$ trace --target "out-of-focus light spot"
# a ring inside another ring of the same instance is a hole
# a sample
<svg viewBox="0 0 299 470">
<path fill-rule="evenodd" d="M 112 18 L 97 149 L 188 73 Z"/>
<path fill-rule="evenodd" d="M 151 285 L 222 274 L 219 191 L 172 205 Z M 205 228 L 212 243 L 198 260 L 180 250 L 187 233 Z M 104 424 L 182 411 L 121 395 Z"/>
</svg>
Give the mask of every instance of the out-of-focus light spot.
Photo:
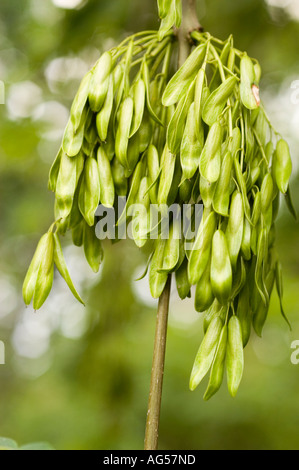
<svg viewBox="0 0 299 470">
<path fill-rule="evenodd" d="M 296 20 L 299 20 L 299 5 L 298 0 L 266 0 L 266 2 L 270 8 L 277 8 L 284 9 L 287 14 L 292 18 Z"/>
<path fill-rule="evenodd" d="M 78 7 L 82 5 L 83 7 L 83 3 L 86 3 L 81 0 L 52 0 L 52 3 L 56 6 L 60 8 L 67 9 L 73 9 Z"/>
<path fill-rule="evenodd" d="M 30 319 L 25 316 L 17 325 L 12 336 L 12 343 L 14 348 L 18 355 L 28 358 L 36 358 L 41 356 L 46 353 L 49 347 L 50 336 L 50 332 L 46 325 L 41 321 L 36 321 L 37 317 L 41 320 L 41 316 L 32 314 Z"/>
<path fill-rule="evenodd" d="M 79 81 L 83 78 L 84 74 L 88 72 L 88 67 L 86 63 L 81 59 L 77 57 L 61 57 L 55 59 L 50 62 L 46 68 L 45 72 L 45 76 L 49 87 L 52 92 L 59 92 L 61 84 L 64 84 L 73 80 Z"/>
<path fill-rule="evenodd" d="M 131 285 L 132 285 L 132 289 L 135 296 L 139 301 L 150 308 L 154 308 L 157 304 L 157 300 L 152 298 L 150 291 L 148 273 L 143 279 L 137 280 L 142 275 L 145 270 L 145 266 L 140 266 L 134 272 Z"/>
<path fill-rule="evenodd" d="M 76 339 L 81 337 L 86 331 L 88 324 L 85 311 L 83 308 L 71 309 L 67 307 L 61 319 L 61 332 L 64 337 L 72 339 Z"/>
<path fill-rule="evenodd" d="M 0 312 L 0 320 L 13 312 L 17 306 L 17 295 L 16 291 L 14 287 L 8 280 L 4 278 L 0 278 L 0 307 L 1 305 Z"/>
<path fill-rule="evenodd" d="M 171 294 L 169 312 L 169 324 L 181 332 L 189 334 L 193 334 L 195 325 L 196 325 L 202 322 L 202 314 L 195 311 L 194 304 L 194 288 L 191 293 L 192 294 L 191 298 L 187 298 L 182 302 L 177 292 L 175 284 L 173 285 Z"/>
<path fill-rule="evenodd" d="M 56 141 L 61 139 L 63 135 L 64 130 L 68 120 L 69 114 L 69 110 L 64 106 L 58 102 L 54 101 L 50 101 L 41 104 L 36 107 L 33 113 L 32 117 L 34 120 L 39 122 L 39 131 L 42 138 L 51 141 Z"/>
<path fill-rule="evenodd" d="M 36 108 L 42 101 L 42 90 L 35 83 L 28 81 L 17 83 L 11 86 L 8 92 L 7 101 L 7 108 L 11 119 L 27 118 L 31 116 Z"/>
<path fill-rule="evenodd" d="M 63 12 L 53 7 L 51 0 L 42 0 L 44 1 L 36 0 L 31 0 L 30 5 L 30 11 L 32 16 L 37 22 L 47 24 L 47 26 L 53 25 L 58 22 L 63 15 Z"/>
</svg>

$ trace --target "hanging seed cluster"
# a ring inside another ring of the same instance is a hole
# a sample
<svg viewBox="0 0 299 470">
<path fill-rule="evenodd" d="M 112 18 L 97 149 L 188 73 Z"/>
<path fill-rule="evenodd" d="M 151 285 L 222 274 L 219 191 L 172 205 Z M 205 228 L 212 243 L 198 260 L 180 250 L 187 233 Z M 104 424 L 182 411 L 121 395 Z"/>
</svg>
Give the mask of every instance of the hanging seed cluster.
<svg viewBox="0 0 299 470">
<path fill-rule="evenodd" d="M 280 194 L 284 195 L 289 208 L 294 213 L 289 187 L 292 165 L 288 144 L 273 128 L 260 102 L 259 93 L 260 67 L 257 61 L 235 48 L 232 37 L 223 42 L 205 33 L 192 32 L 193 48 L 185 63 L 174 74 L 173 69 L 176 55 L 174 32 L 165 30 L 161 36 L 161 32 L 140 33 L 127 39 L 117 47 L 103 54 L 89 73 L 84 77 L 73 103 L 60 150 L 50 170 L 49 187 L 55 194 L 55 222 L 40 241 L 24 282 L 23 293 L 27 306 L 33 298 L 33 308 L 40 309 L 52 288 L 54 264 L 77 299 L 83 302 L 72 283 L 63 258 L 59 237 L 71 230 L 73 243 L 84 248 L 85 256 L 94 273 L 98 271 L 103 258 L 102 243 L 95 233 L 96 211 L 99 204 L 107 208 L 117 208 L 118 195 L 126 197 L 126 208 L 116 226 L 133 221 L 133 236 L 137 246 L 142 247 L 148 242 L 152 248 L 147 268 L 152 297 L 159 298 L 170 274 L 174 272 L 178 293 L 181 299 L 191 296 L 193 285 L 195 308 L 204 315 L 204 336 L 195 360 L 190 380 L 190 389 L 194 390 L 209 372 L 210 376 L 204 399 L 210 399 L 220 387 L 226 370 L 229 393 L 235 397 L 243 374 L 243 350 L 249 340 L 252 328 L 260 337 L 267 317 L 271 295 L 275 284 L 282 306 L 283 291 L 281 269 L 275 249 L 275 221 L 279 208 Z M 160 226 L 148 229 L 151 204 L 163 209 L 174 204 L 204 205 L 202 220 L 190 246 L 182 236 L 180 220 L 172 219 L 167 240 L 161 236 Z M 137 202 L 146 209 L 140 214 L 130 210 Z M 149 236 L 154 229 L 159 233 L 153 244 Z"/>
</svg>

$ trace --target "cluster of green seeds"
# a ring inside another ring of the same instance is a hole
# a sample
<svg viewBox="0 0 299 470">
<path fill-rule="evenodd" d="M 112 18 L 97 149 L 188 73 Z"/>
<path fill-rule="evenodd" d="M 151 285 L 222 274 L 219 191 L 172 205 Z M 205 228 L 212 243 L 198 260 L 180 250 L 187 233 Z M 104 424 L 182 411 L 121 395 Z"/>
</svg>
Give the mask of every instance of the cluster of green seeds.
<svg viewBox="0 0 299 470">
<path fill-rule="evenodd" d="M 118 197 L 126 197 L 126 208 L 116 226 L 133 221 L 133 237 L 138 248 L 148 243 L 151 252 L 147 268 L 152 296 L 157 299 L 163 291 L 169 275 L 174 272 L 179 298 L 190 297 L 194 285 L 195 309 L 204 314 L 204 337 L 196 357 L 189 386 L 193 391 L 210 370 L 210 379 L 204 398 L 209 399 L 221 386 L 226 366 L 229 392 L 235 397 L 243 374 L 243 350 L 249 339 L 252 327 L 260 337 L 267 315 L 272 291 L 275 283 L 282 307 L 282 282 L 281 269 L 275 249 L 275 221 L 279 208 L 280 194 L 284 195 L 289 208 L 294 215 L 289 187 L 292 165 L 288 144 L 273 128 L 260 102 L 259 93 L 260 68 L 259 63 L 235 48 L 232 37 L 223 42 L 206 33 L 192 32 L 193 48 L 185 63 L 173 73 L 176 56 L 175 33 L 169 31 L 162 34 L 155 32 L 140 33 L 129 38 L 115 48 L 103 54 L 89 73 L 84 77 L 73 103 L 60 150 L 51 168 L 48 188 L 55 193 L 55 222 L 41 240 L 28 271 L 23 288 L 24 299 L 27 306 L 33 298 L 33 308 L 40 308 L 51 290 L 55 264 L 78 300 L 82 301 L 73 285 L 64 262 L 59 237 L 71 230 L 73 243 L 84 248 L 86 259 L 96 273 L 103 259 L 102 243 L 95 233 L 97 205 L 117 209 Z M 161 228 L 165 209 L 173 204 L 194 206 L 203 204 L 202 220 L 192 240 L 182 234 L 181 222 L 173 216 L 167 238 L 163 237 Z M 161 209 L 158 226 L 148 228 L 152 204 Z M 136 204 L 146 207 L 141 213 L 129 210 Z M 153 243 L 151 235 L 154 230 L 158 234 Z"/>
</svg>

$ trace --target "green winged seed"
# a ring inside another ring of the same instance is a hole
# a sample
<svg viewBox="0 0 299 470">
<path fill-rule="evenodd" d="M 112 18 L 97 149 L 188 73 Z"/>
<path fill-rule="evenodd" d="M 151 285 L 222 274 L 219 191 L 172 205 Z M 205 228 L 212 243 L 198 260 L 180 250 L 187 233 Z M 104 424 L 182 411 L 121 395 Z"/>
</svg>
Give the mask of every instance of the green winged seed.
<svg viewBox="0 0 299 470">
<path fill-rule="evenodd" d="M 181 234 L 180 225 L 178 221 L 174 220 L 169 229 L 169 234 L 166 241 L 163 259 L 162 271 L 170 272 L 174 270 L 179 260 L 180 254 L 180 238 Z"/>
<path fill-rule="evenodd" d="M 188 277 L 188 261 L 186 257 L 185 258 L 183 262 L 180 266 L 175 272 L 176 285 L 179 297 L 183 300 L 191 295 L 190 292 L 191 288 Z"/>
<path fill-rule="evenodd" d="M 33 257 L 26 274 L 23 284 L 23 288 L 22 292 L 24 301 L 26 305 L 29 305 L 33 297 L 40 265 L 43 258 L 45 254 L 47 245 L 51 236 L 48 232 L 41 237 L 39 241 Z"/>
<path fill-rule="evenodd" d="M 194 50 L 189 56 L 183 65 L 179 69 L 171 79 L 165 89 L 162 98 L 162 104 L 165 106 L 170 106 L 177 103 L 180 99 L 187 91 L 190 85 L 196 76 L 204 60 L 206 53 L 206 43 L 201 45 L 197 46 Z"/>
<path fill-rule="evenodd" d="M 85 162 L 84 173 L 80 188 L 79 197 L 79 207 L 82 214 L 88 225 L 93 226 L 95 218 L 95 213 L 100 201 L 100 182 L 98 165 L 96 160 L 92 157 L 88 157 Z"/>
<path fill-rule="evenodd" d="M 202 175 L 199 180 L 199 189 L 201 198 L 203 202 L 205 208 L 211 208 L 213 202 L 215 190 L 216 188 L 217 182 L 213 183 L 209 183 Z M 217 212 L 216 209 L 215 212 Z"/>
<path fill-rule="evenodd" d="M 74 286 L 68 271 L 63 254 L 61 244 L 57 233 L 55 233 L 54 236 L 54 261 L 57 268 L 59 272 L 67 284 L 74 296 L 78 301 L 84 305 L 85 305 L 83 300 L 82 300 Z"/>
<path fill-rule="evenodd" d="M 168 274 L 167 272 L 159 272 L 163 265 L 164 252 L 166 244 L 166 240 L 160 239 L 156 240 L 156 245 L 153 257 L 151 263 L 149 271 L 149 279 L 150 291 L 153 298 L 159 298 L 161 295 L 167 282 Z"/>
<path fill-rule="evenodd" d="M 103 251 L 102 247 L 101 240 L 96 237 L 95 227 L 92 227 L 85 223 L 84 230 L 83 241 L 84 249 L 84 253 L 87 261 L 94 273 L 97 273 L 103 260 Z"/>
<path fill-rule="evenodd" d="M 128 185 L 128 181 L 126 177 L 125 176 L 125 170 L 117 158 L 112 159 L 111 167 L 111 171 L 113 179 L 115 190 L 118 196 L 125 196 L 127 195 Z"/>
<path fill-rule="evenodd" d="M 228 100 L 232 94 L 236 86 L 238 79 L 233 76 L 226 79 L 216 90 L 211 93 L 204 106 L 202 113 L 202 119 L 207 125 L 212 126 L 217 120 L 223 111 L 226 104 Z"/>
<path fill-rule="evenodd" d="M 197 284 L 204 272 L 209 262 L 211 253 L 211 240 L 213 236 L 216 229 L 217 219 L 216 215 L 213 211 L 206 217 L 206 219 L 201 221 L 192 250 L 190 256 L 188 266 L 188 276 L 190 284 L 193 285 Z"/>
<path fill-rule="evenodd" d="M 217 181 L 220 175 L 221 163 L 221 154 L 222 132 L 222 126 L 217 122 L 212 125 L 209 131 L 205 144 L 200 157 L 200 161 L 199 165 L 200 175 L 204 177 L 208 181 L 212 183 Z"/>
<path fill-rule="evenodd" d="M 275 155 L 275 161 L 273 162 L 274 170 L 274 175 L 277 186 L 280 191 L 285 195 L 289 186 L 289 182 L 292 171 L 292 162 L 289 148 L 288 143 L 281 138 L 277 144 Z"/>
<path fill-rule="evenodd" d="M 204 138 L 203 127 L 202 132 L 198 132 L 196 126 L 195 103 L 193 102 L 189 109 L 186 122 L 185 128 L 182 139 L 180 150 L 180 154 L 181 164 L 183 172 L 183 177 L 189 179 L 193 177 L 196 172 L 198 168 L 200 155 L 203 148 L 204 142 Z M 197 137 L 200 133 L 200 139 Z"/>
<path fill-rule="evenodd" d="M 34 310 L 40 309 L 46 300 L 51 290 L 53 282 L 54 274 L 54 236 L 52 232 L 48 232 L 45 243 L 43 249 L 43 254 L 39 265 L 33 297 L 33 306 Z"/>
<path fill-rule="evenodd" d="M 207 401 L 212 398 L 212 397 L 220 388 L 222 384 L 224 375 L 225 357 L 226 357 L 227 343 L 228 330 L 227 325 L 224 325 L 221 332 L 216 351 L 213 363 L 211 369 L 209 381 L 207 388 L 204 395 L 204 400 Z"/>
<path fill-rule="evenodd" d="M 248 261 L 251 259 L 251 225 L 247 219 L 245 217 L 244 223 L 243 236 L 241 246 L 241 250 L 243 258 Z"/>
<path fill-rule="evenodd" d="M 113 207 L 115 196 L 115 191 L 110 162 L 103 147 L 98 147 L 97 158 L 99 175 L 100 189 L 101 204 L 106 207 Z"/>
<path fill-rule="evenodd" d="M 114 92 L 113 77 L 110 75 L 108 89 L 105 101 L 101 111 L 97 113 L 96 122 L 97 132 L 102 142 L 106 141 L 108 134 L 108 130 L 110 122 L 113 106 Z"/>
<path fill-rule="evenodd" d="M 57 180 L 59 172 L 61 158 L 63 154 L 63 150 L 61 146 L 58 152 L 54 161 L 50 169 L 48 183 L 48 188 L 50 191 L 55 192 L 56 188 Z"/>
<path fill-rule="evenodd" d="M 73 124 L 71 120 L 69 120 L 64 133 L 62 145 L 63 150 L 69 157 L 73 157 L 77 155 L 80 151 L 83 144 L 84 136 L 84 131 L 85 121 L 81 122 L 80 126 L 76 132 Z"/>
<path fill-rule="evenodd" d="M 174 113 L 167 127 L 167 144 L 171 152 L 175 154 L 179 152 L 183 135 L 185 129 L 185 125 L 188 111 L 194 100 L 196 104 L 194 94 L 195 80 L 193 80 L 190 85 L 185 95 L 182 96 L 178 103 Z"/>
<path fill-rule="evenodd" d="M 92 71 L 92 75 L 90 80 L 89 91 L 89 103 L 91 108 L 93 112 L 99 112 L 103 105 L 105 100 L 109 85 L 109 77 L 112 67 L 112 57 L 110 52 L 104 52 L 100 58 L 97 62 Z"/>
<path fill-rule="evenodd" d="M 223 327 L 223 322 L 219 317 L 215 317 L 212 321 L 209 326 L 200 346 L 194 362 L 190 378 L 189 387 L 191 391 L 194 391 L 208 372 L 212 365 L 219 340 L 220 335 Z"/>
<path fill-rule="evenodd" d="M 231 262 L 233 269 L 235 269 L 237 261 L 238 256 L 240 251 L 243 237 L 244 221 L 244 212 L 242 198 L 241 193 L 236 190 L 232 197 L 230 208 L 230 214 L 226 231 L 226 237 L 229 254 Z"/>
<path fill-rule="evenodd" d="M 235 397 L 239 388 L 241 380 L 243 375 L 244 363 L 244 357 L 243 346 L 242 331 L 240 323 L 238 317 L 234 315 L 230 319 L 228 325 L 227 359 L 226 365 L 227 371 L 227 381 L 228 389 L 232 397 Z"/>
<path fill-rule="evenodd" d="M 262 182 L 261 191 L 260 189 L 261 199 L 261 209 L 263 214 L 265 214 L 268 210 L 273 200 L 274 196 L 274 189 L 273 180 L 271 174 L 272 173 L 267 173 L 264 178 Z"/>
<path fill-rule="evenodd" d="M 203 312 L 207 310 L 212 304 L 215 298 L 213 292 L 210 277 L 210 264 L 209 262 L 204 272 L 196 286 L 195 295 L 195 310 L 199 312 Z"/>
<path fill-rule="evenodd" d="M 205 69 L 201 68 L 198 73 L 196 77 L 194 88 L 194 96 L 195 110 L 196 128 L 198 131 L 198 134 L 202 128 L 202 109 L 203 93 L 206 77 Z M 197 136 L 200 137 L 200 135 Z"/>
<path fill-rule="evenodd" d="M 119 120 L 117 129 L 116 133 L 115 144 L 115 154 L 118 159 L 122 165 L 126 168 L 128 167 L 127 153 L 131 126 L 133 115 L 134 103 L 132 97 L 127 97 L 123 102 L 120 108 Z"/>
<path fill-rule="evenodd" d="M 55 196 L 56 196 L 56 218 L 66 218 L 70 213 L 72 208 L 74 196 L 77 184 L 77 159 L 80 159 L 80 155 L 76 157 L 70 158 L 64 152 L 61 157 L 60 167 L 57 180 Z"/>
<path fill-rule="evenodd" d="M 225 314 L 223 317 L 223 312 L 226 313 L 227 308 L 223 307 L 215 297 L 212 305 L 208 308 L 204 314 L 203 329 L 203 330 L 205 334 L 212 320 L 217 316 L 218 316 L 222 319 L 223 323 L 225 319 Z"/>
<path fill-rule="evenodd" d="M 254 66 L 252 61 L 245 52 L 241 58 L 240 65 L 240 78 L 241 76 L 240 91 L 241 101 L 245 107 L 251 110 L 257 109 L 260 105 L 260 101 L 258 93 L 258 87 L 255 83 L 256 79 Z"/>
<path fill-rule="evenodd" d="M 265 304 L 260 298 L 260 300 L 256 310 L 253 315 L 252 323 L 255 333 L 261 338 L 263 330 L 268 315 L 269 307 L 269 302 Z M 265 280 L 265 284 L 269 298 L 270 298 L 274 286 L 275 278 L 275 270 L 271 268 L 267 275 Z"/>
<path fill-rule="evenodd" d="M 250 293 L 248 283 L 246 283 L 238 297 L 237 315 L 239 319 L 241 327 L 243 344 L 244 349 L 247 344 L 251 334 L 251 330 L 252 314 L 250 306 L 249 297 Z"/>
<path fill-rule="evenodd" d="M 92 74 L 90 70 L 83 78 L 80 85 L 77 93 L 71 107 L 70 114 L 70 118 L 74 128 L 74 131 L 77 132 L 80 126 L 81 121 L 83 112 L 87 102 L 89 93 L 89 87 Z"/>
<path fill-rule="evenodd" d="M 162 168 L 159 183 L 158 193 L 158 197 L 157 201 L 159 206 L 167 205 L 168 198 L 171 188 L 173 180 L 175 170 L 176 158 L 170 151 L 166 145 L 163 152 L 161 160 L 161 166 Z"/>
<path fill-rule="evenodd" d="M 254 200 L 252 212 L 252 218 L 251 218 L 253 227 L 254 226 L 256 226 L 260 220 L 262 207 L 261 202 L 261 194 L 259 190 L 255 195 L 254 198 Z"/>
<path fill-rule="evenodd" d="M 213 197 L 213 209 L 221 215 L 228 217 L 229 213 L 230 193 L 230 185 L 232 173 L 233 158 L 231 152 L 227 151 L 222 160 L 220 176 L 216 183 L 215 191 Z"/>
<path fill-rule="evenodd" d="M 134 111 L 131 129 L 130 136 L 131 137 L 137 132 L 140 127 L 143 118 L 145 105 L 146 95 L 146 89 L 144 81 L 142 78 L 139 78 L 134 84 L 132 88 L 132 96 L 134 103 Z"/>
<path fill-rule="evenodd" d="M 232 270 L 230 258 L 227 244 L 226 237 L 222 230 L 217 230 L 213 237 L 212 244 L 211 267 L 211 271 L 210 276 L 213 292 L 215 296 L 222 305 L 226 304 L 230 296 L 232 289 Z"/>
</svg>

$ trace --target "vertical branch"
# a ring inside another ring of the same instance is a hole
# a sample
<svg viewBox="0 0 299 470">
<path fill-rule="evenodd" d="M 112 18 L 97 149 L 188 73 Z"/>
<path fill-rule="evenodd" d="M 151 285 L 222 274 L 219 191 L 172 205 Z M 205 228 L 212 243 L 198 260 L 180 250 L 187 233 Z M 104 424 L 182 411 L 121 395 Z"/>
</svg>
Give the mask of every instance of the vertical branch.
<svg viewBox="0 0 299 470">
<path fill-rule="evenodd" d="M 178 66 L 180 67 L 185 61 L 189 55 L 191 50 L 192 42 L 189 34 L 193 31 L 202 31 L 202 28 L 199 22 L 197 14 L 196 5 L 196 0 L 182 0 L 182 22 L 181 26 L 178 31 L 179 51 Z"/>
<path fill-rule="evenodd" d="M 165 358 L 168 316 L 171 282 L 171 274 L 170 274 L 163 292 L 159 300 L 156 321 L 156 328 L 151 375 L 150 389 L 146 425 L 144 445 L 145 450 L 158 450 L 158 443 L 161 403 Z M 196 0 L 182 0 L 182 23 L 177 33 L 179 46 L 178 68 L 182 65 L 190 54 L 192 43 L 190 37 L 190 33 L 196 30 L 201 32 L 202 28 L 198 20 L 196 9 Z"/>
<path fill-rule="evenodd" d="M 157 313 L 155 338 L 154 347 L 151 378 L 147 417 L 146 424 L 146 428 L 144 446 L 145 450 L 158 450 L 158 440 L 161 404 L 165 357 L 167 331 L 168 315 L 170 294 L 171 282 L 171 275 L 169 275 L 165 288 L 159 300 Z"/>
</svg>

